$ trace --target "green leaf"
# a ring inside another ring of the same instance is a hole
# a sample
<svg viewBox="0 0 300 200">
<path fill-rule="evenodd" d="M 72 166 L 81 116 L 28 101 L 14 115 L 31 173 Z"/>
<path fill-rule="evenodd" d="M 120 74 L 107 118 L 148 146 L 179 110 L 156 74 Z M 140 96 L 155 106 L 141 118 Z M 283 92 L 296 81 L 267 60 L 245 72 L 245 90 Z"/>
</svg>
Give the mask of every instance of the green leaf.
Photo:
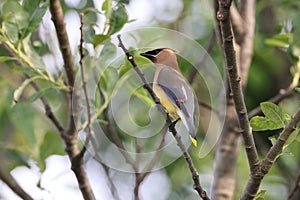
<svg viewBox="0 0 300 200">
<path fill-rule="evenodd" d="M 110 7 L 111 3 L 111 0 L 105 0 L 102 5 L 102 9 L 101 7 L 102 11 L 108 11 L 106 10 Z"/>
<path fill-rule="evenodd" d="M 0 59 L 1 64 L 3 62 L 9 61 L 16 60 L 17 60 L 15 57 L 5 56 L 1 56 Z"/>
<path fill-rule="evenodd" d="M 24 90 L 28 85 L 29 83 L 30 85 L 30 82 L 40 78 L 41 77 L 36 76 L 29 79 L 26 79 L 14 92 L 13 97 L 13 101 L 12 106 L 13 106 L 17 103 L 18 103 L 21 96 Z"/>
<path fill-rule="evenodd" d="M 36 100 L 45 95 L 48 91 L 52 89 L 53 88 L 50 87 L 43 89 L 40 91 L 36 93 L 35 93 L 29 97 L 29 101 L 32 102 L 36 101 Z"/>
<path fill-rule="evenodd" d="M 267 191 L 266 190 L 262 190 L 258 192 L 254 199 L 255 200 L 265 200 L 265 195 Z"/>
<path fill-rule="evenodd" d="M 92 38 L 92 43 L 94 46 L 95 47 L 101 44 L 104 44 L 102 43 L 110 37 L 111 36 L 100 34 L 96 35 L 95 34 Z"/>
<path fill-rule="evenodd" d="M 260 116 L 256 116 L 254 117 L 250 120 L 250 124 L 254 131 L 274 130 L 282 128 L 290 121 L 290 116 L 286 113 L 278 106 L 273 103 L 269 102 L 262 102 L 261 105 L 262 112 L 264 113 L 265 117 Z"/>
<path fill-rule="evenodd" d="M 30 166 L 28 162 L 28 158 L 27 158 L 21 153 L 15 150 L 11 149 L 6 149 L 5 152 L 5 157 L 8 161 L 9 159 L 8 165 L 8 167 L 7 165 L 9 171 L 19 166 L 25 166 L 30 167 Z"/>
<path fill-rule="evenodd" d="M 143 65 L 153 65 L 153 67 L 155 67 L 153 63 L 154 62 L 152 62 L 148 59 L 144 57 L 139 55 L 140 54 L 134 54 L 132 51 L 131 53 L 133 54 L 135 61 L 138 65 L 139 67 L 143 67 Z M 132 64 L 128 61 L 126 57 L 125 58 L 125 64 L 121 66 L 120 70 L 119 75 L 120 78 L 130 70 L 133 69 Z"/>
<path fill-rule="evenodd" d="M 121 66 L 119 74 L 119 78 L 120 78 L 130 70 L 132 69 L 132 66 L 126 62 L 125 64 Z"/>
<path fill-rule="evenodd" d="M 283 41 L 276 39 L 271 38 L 269 39 L 265 39 L 265 44 L 268 45 L 277 47 L 286 48 L 290 45 L 289 44 Z"/>
<path fill-rule="evenodd" d="M 13 124 L 21 134 L 20 134 L 25 140 L 28 145 L 32 145 L 36 144 L 36 139 L 34 127 L 34 119 L 36 114 L 36 110 L 29 104 L 24 102 L 19 102 L 21 103 L 16 104 L 10 111 L 9 115 L 10 119 Z"/>
<path fill-rule="evenodd" d="M 282 128 L 283 127 L 279 124 L 278 124 L 271 119 L 269 118 L 259 116 L 255 116 L 250 120 L 250 124 L 254 131 L 259 131 L 270 130 L 274 130 Z"/>
<path fill-rule="evenodd" d="M 110 42 L 109 42 L 105 44 L 101 52 L 99 58 L 105 61 L 111 60 L 110 59 L 115 57 L 117 51 L 117 47 L 115 46 L 116 45 Z M 108 62 L 107 64 L 109 64 Z"/>
<path fill-rule="evenodd" d="M 24 7 L 29 14 L 30 14 L 28 24 L 24 30 L 22 31 L 22 35 L 20 39 L 27 37 L 27 35 L 34 31 L 39 25 L 41 22 L 43 17 L 47 10 L 49 6 L 49 3 L 43 3 L 40 7 L 39 2 L 39 1 L 26 0 L 25 2 L 24 0 Z"/>
<path fill-rule="evenodd" d="M 291 43 L 292 35 L 291 33 L 288 33 L 284 34 L 279 34 L 275 35 L 271 38 L 269 38 L 265 40 L 265 44 L 272 46 L 280 47 L 283 48 L 287 48 Z"/>
<path fill-rule="evenodd" d="M 5 19 L 3 20 L 2 29 L 3 31 L 10 42 L 14 43 L 14 44 L 18 42 L 19 36 L 19 32 L 17 31 L 19 31 L 17 27 L 13 21 L 14 20 L 9 19 Z M 7 13 L 6 16 L 11 15 L 10 13 Z M 6 18 L 5 16 L 4 18 Z M 9 18 L 8 16 L 7 18 Z"/>
<path fill-rule="evenodd" d="M 282 125 L 282 128 L 289 122 L 290 118 L 291 117 L 280 108 L 280 107 L 273 103 L 269 102 L 264 102 L 260 104 L 261 106 L 262 111 L 265 115 L 265 116 L 270 118 L 274 121 Z"/>
<path fill-rule="evenodd" d="M 108 35 L 111 35 L 121 30 L 123 27 L 128 21 L 128 15 L 125 8 L 120 4 L 119 4 L 118 8 L 112 11 L 110 18 L 110 26 L 108 31 Z"/>
<path fill-rule="evenodd" d="M 3 6 L 2 8 L 2 12 L 4 16 L 3 18 L 3 22 L 2 27 L 5 34 L 12 43 L 17 43 L 19 38 L 19 31 L 27 27 L 28 23 L 29 15 L 17 1 L 6 1 Z"/>
<path fill-rule="evenodd" d="M 83 37 L 84 41 L 88 43 L 91 43 L 95 46 L 93 47 L 97 47 L 94 45 L 93 39 L 95 36 L 95 31 L 90 25 L 88 26 L 84 26 L 83 29 Z"/>
<path fill-rule="evenodd" d="M 45 162 L 46 158 L 53 154 L 60 155 L 65 155 L 64 146 L 64 145 L 61 138 L 58 133 L 52 132 L 47 132 L 44 137 L 42 142 L 39 148 L 39 164 L 38 162 L 41 171 L 43 172 L 45 169 Z"/>
<path fill-rule="evenodd" d="M 100 85 L 101 89 L 103 89 L 107 92 L 111 94 L 117 82 L 118 78 L 118 74 L 117 70 L 113 67 L 108 67 L 103 73 L 101 76 L 100 81 Z"/>
<path fill-rule="evenodd" d="M 35 11 L 36 7 L 38 7 L 41 1 L 42 0 L 34 0 L 36 1 L 28 0 L 23 0 L 22 5 L 25 10 L 30 13 L 33 13 Z"/>
<path fill-rule="evenodd" d="M 143 88 L 138 88 L 140 89 L 135 90 L 133 94 L 133 95 L 137 97 L 141 100 L 147 105 L 151 107 L 152 106 L 156 105 L 155 104 L 153 100 L 149 95 L 149 93 Z"/>
<path fill-rule="evenodd" d="M 130 0 L 118 0 L 117 2 L 124 4 L 127 4 L 127 6 L 130 2 Z"/>
<path fill-rule="evenodd" d="M 297 138 L 299 134 L 299 130 L 297 127 L 297 129 L 293 131 L 287 140 L 284 146 L 284 148 L 285 148 L 291 144 L 295 141 L 296 141 Z"/>
</svg>

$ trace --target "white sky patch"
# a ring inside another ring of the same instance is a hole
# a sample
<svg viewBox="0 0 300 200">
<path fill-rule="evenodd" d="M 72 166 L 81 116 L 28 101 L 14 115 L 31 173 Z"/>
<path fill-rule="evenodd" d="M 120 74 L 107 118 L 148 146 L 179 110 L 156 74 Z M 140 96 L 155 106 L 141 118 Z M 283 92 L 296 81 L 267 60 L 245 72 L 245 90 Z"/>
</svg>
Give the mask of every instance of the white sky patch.
<svg viewBox="0 0 300 200">
<path fill-rule="evenodd" d="M 66 27 L 69 39 L 72 52 L 72 53 L 74 56 L 77 51 L 78 53 L 78 48 L 77 48 L 80 42 L 80 26 L 81 26 L 80 22 L 80 18 L 77 12 L 75 11 L 68 11 L 65 15 L 65 17 Z"/>
<path fill-rule="evenodd" d="M 163 200 L 168 199 L 168 197 L 171 191 L 171 188 L 169 180 L 166 174 L 161 171 L 157 171 L 151 173 L 147 176 L 142 184 L 140 189 L 141 199 L 146 200 L 154 200 L 152 199 L 159 200 Z"/>
<path fill-rule="evenodd" d="M 75 176 L 73 172 L 71 171 L 70 166 L 70 162 L 67 156 L 60 156 L 55 155 L 48 157 L 46 161 L 46 169 L 44 173 L 43 174 L 41 182 L 41 186 L 47 190 L 51 198 L 57 200 L 62 199 L 83 200 L 82 195 L 79 189 L 78 188 L 78 184 Z"/>
<path fill-rule="evenodd" d="M 88 0 L 65 0 L 65 3 L 70 7 L 79 9 L 84 7 L 86 5 L 87 1 Z"/>
</svg>

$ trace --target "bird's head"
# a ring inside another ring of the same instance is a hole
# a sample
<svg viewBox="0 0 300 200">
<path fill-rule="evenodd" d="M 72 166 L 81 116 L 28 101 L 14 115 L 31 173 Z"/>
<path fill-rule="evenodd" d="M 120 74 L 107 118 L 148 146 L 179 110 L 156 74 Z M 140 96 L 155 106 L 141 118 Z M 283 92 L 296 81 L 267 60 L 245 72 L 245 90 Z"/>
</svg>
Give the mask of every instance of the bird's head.
<svg viewBox="0 0 300 200">
<path fill-rule="evenodd" d="M 154 63 L 156 64 L 160 64 L 168 66 L 173 68 L 177 70 L 179 69 L 178 66 L 176 54 L 176 52 L 174 49 L 168 48 L 159 48 L 152 50 L 139 54 L 149 59 Z"/>
</svg>

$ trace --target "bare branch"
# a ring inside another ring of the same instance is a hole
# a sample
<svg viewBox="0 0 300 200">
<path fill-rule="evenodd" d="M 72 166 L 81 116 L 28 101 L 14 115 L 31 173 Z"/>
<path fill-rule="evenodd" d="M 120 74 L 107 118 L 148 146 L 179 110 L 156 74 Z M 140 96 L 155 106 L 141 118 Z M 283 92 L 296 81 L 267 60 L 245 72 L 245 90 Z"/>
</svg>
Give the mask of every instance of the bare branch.
<svg viewBox="0 0 300 200">
<path fill-rule="evenodd" d="M 299 191 L 300 185 L 300 170 L 298 170 L 298 174 L 296 180 L 292 189 L 290 192 L 290 193 L 287 200 L 292 200 L 297 191 L 298 189 Z"/>
<path fill-rule="evenodd" d="M 229 11 L 231 3 L 231 0 L 219 0 L 219 10 L 217 14 L 217 19 L 220 21 L 222 37 L 223 45 L 223 49 L 226 63 L 225 63 L 228 76 L 233 95 L 235 105 L 235 109 L 238 116 L 239 123 L 244 141 L 247 155 L 251 172 L 255 172 L 259 164 L 259 160 L 255 145 L 250 126 L 247 111 L 244 100 L 244 97 L 241 84 L 241 79 L 239 75 L 236 62 L 235 51 L 233 45 L 233 37 L 231 28 L 231 24 L 229 16 Z"/>
<path fill-rule="evenodd" d="M 68 125 L 63 137 L 66 147 L 65 149 L 69 156 L 71 163 L 71 168 L 74 172 L 76 176 L 80 189 L 84 199 L 94 200 L 95 198 L 85 171 L 83 164 L 83 157 L 80 152 L 78 148 L 77 143 L 78 132 L 75 125 L 75 121 L 78 117 L 80 113 L 81 104 L 80 99 L 80 89 L 72 89 L 68 97 L 69 101 L 68 118 Z M 76 72 L 70 47 L 68 36 L 66 30 L 63 14 L 62 8 L 59 0 L 50 0 L 50 10 L 54 24 L 64 62 L 64 66 L 67 77 L 69 87 L 73 88 L 75 81 L 76 76 Z"/>
<path fill-rule="evenodd" d="M 24 191 L 11 174 L 5 170 L 2 164 L 1 163 L 0 170 L 0 179 L 15 193 L 20 197 L 25 200 L 33 200 L 33 199 L 29 194 Z"/>
<path fill-rule="evenodd" d="M 177 142 L 177 143 L 181 150 L 185 158 L 191 172 L 194 183 L 194 188 L 198 193 L 201 198 L 205 200 L 209 200 L 209 198 L 206 193 L 204 189 L 202 188 L 200 184 L 199 175 L 194 165 L 190 156 L 181 140 L 181 139 L 175 128 L 175 124 L 173 124 L 169 116 L 165 111 L 161 110 L 160 110 L 166 118 L 166 122 L 169 126 L 169 129 L 172 133 Z M 154 92 L 145 78 L 144 75 L 139 68 L 136 63 L 133 56 L 130 53 L 125 47 L 121 40 L 121 36 L 119 35 L 118 34 L 119 46 L 123 50 L 126 55 L 128 60 L 131 64 L 143 82 L 144 83 L 144 87 L 149 93 L 156 104 L 161 106 L 162 107 L 158 98 Z"/>
<path fill-rule="evenodd" d="M 238 44 L 241 44 L 243 42 L 245 34 L 247 28 L 245 28 L 244 21 L 240 14 L 234 5 L 233 4 L 230 8 L 230 18 L 232 23 L 232 27 L 234 32 L 235 40 Z"/>
<path fill-rule="evenodd" d="M 212 198 L 215 199 L 232 199 L 235 191 L 235 183 L 236 165 L 238 154 L 240 147 L 240 133 L 238 117 L 235 111 L 233 99 L 232 87 L 229 80 L 228 71 L 226 77 L 227 97 L 227 104 L 225 120 L 225 125 L 223 128 L 222 133 L 219 139 L 216 151 L 214 175 Z M 251 0 L 247 1 L 238 1 L 239 8 L 241 4 L 247 4 L 246 7 L 251 8 L 242 14 L 240 12 L 234 5 L 230 5 L 230 1 L 221 1 L 225 3 L 225 6 L 230 6 L 230 17 L 234 34 L 234 45 L 236 57 L 236 63 L 241 80 L 242 88 L 246 87 L 248 77 L 248 73 L 252 57 L 255 22 L 255 14 L 254 9 L 255 1 Z M 222 38 L 221 21 L 216 18 L 217 24 L 216 28 L 219 41 L 223 45 L 226 41 Z M 219 3 L 215 0 L 214 3 L 216 17 L 219 10 Z M 225 62 L 226 60 L 225 53 L 223 48 L 222 52 Z"/>
<path fill-rule="evenodd" d="M 240 10 L 240 14 L 243 20 L 243 27 L 245 31 L 243 37 L 242 41 L 243 41 L 240 45 L 240 56 L 239 60 L 240 66 L 240 74 L 242 82 L 242 87 L 245 88 L 247 83 L 248 78 L 248 74 L 252 59 L 253 51 L 253 47 L 255 31 L 255 10 L 256 0 L 248 0 L 246 1 L 241 1 L 240 4 L 241 9 Z M 237 35 L 236 35 L 236 37 L 242 37 Z"/>
<path fill-rule="evenodd" d="M 155 152 L 155 153 L 152 158 L 149 162 L 146 168 L 144 173 L 137 173 L 135 174 L 136 178 L 136 182 L 134 190 L 135 199 L 139 200 L 139 189 L 141 184 L 147 176 L 148 176 L 155 165 L 157 161 L 157 159 L 159 155 L 159 151 L 163 146 L 165 139 L 165 138 L 167 131 L 167 127 L 166 125 L 162 132 L 165 133 L 162 136 L 161 140 Z"/>
<path fill-rule="evenodd" d="M 84 57 L 83 46 L 83 23 L 84 25 L 83 17 L 83 13 L 81 13 L 80 16 L 81 25 L 80 28 L 80 36 L 81 34 L 80 41 L 79 49 L 80 53 L 80 59 L 79 64 L 80 62 L 80 67 L 82 83 L 84 85 L 82 85 L 85 97 L 87 113 L 87 125 L 88 133 L 84 143 L 84 145 L 80 153 L 83 156 L 85 152 L 93 134 L 93 131 L 91 121 L 91 113 L 90 98 L 88 93 L 87 84 L 86 78 L 85 75 L 86 74 L 83 62 Z"/>
<path fill-rule="evenodd" d="M 76 72 L 74 64 L 68 37 L 64 20 L 63 12 L 59 0 L 51 0 L 50 3 L 50 11 L 52 16 L 52 20 L 55 26 L 55 28 L 61 51 L 64 61 L 64 66 L 66 73 L 68 81 L 68 85 L 71 87 L 75 86 L 74 85 L 76 76 Z"/>
<path fill-rule="evenodd" d="M 201 57 L 198 64 L 193 68 L 191 70 L 188 77 L 188 81 L 191 85 L 192 84 L 197 74 L 197 69 L 198 69 L 205 63 L 206 59 L 209 55 L 209 54 L 214 46 L 214 45 L 216 41 L 216 35 L 214 31 L 211 36 L 209 41 L 205 47 L 206 52 Z"/>
<path fill-rule="evenodd" d="M 282 100 L 291 96 L 294 94 L 296 94 L 296 92 L 293 87 L 293 89 L 289 89 L 283 90 L 285 89 L 280 90 L 278 94 L 270 99 L 268 100 L 267 101 L 267 102 L 271 102 L 276 104 L 282 101 Z M 255 116 L 261 114 L 262 114 L 261 107 L 259 106 L 250 111 L 248 115 L 249 119 L 250 119 Z"/>
</svg>

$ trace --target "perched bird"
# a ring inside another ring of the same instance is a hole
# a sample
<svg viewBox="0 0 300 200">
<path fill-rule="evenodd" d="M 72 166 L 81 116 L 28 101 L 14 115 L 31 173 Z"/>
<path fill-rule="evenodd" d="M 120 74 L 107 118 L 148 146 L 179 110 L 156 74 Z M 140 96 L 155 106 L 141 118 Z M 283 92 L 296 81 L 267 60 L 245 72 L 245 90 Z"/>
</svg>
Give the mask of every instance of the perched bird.
<svg viewBox="0 0 300 200">
<path fill-rule="evenodd" d="M 181 120 L 187 129 L 190 135 L 190 138 L 194 146 L 197 146 L 195 120 L 195 96 L 191 87 L 186 81 L 181 73 L 180 69 L 179 69 L 175 50 L 168 48 L 160 48 L 149 51 L 139 54 L 151 60 L 156 66 L 156 71 L 154 76 L 153 85 L 153 90 L 160 100 L 161 103 L 165 108 L 171 119 L 174 124 L 179 120 Z"/>
</svg>

